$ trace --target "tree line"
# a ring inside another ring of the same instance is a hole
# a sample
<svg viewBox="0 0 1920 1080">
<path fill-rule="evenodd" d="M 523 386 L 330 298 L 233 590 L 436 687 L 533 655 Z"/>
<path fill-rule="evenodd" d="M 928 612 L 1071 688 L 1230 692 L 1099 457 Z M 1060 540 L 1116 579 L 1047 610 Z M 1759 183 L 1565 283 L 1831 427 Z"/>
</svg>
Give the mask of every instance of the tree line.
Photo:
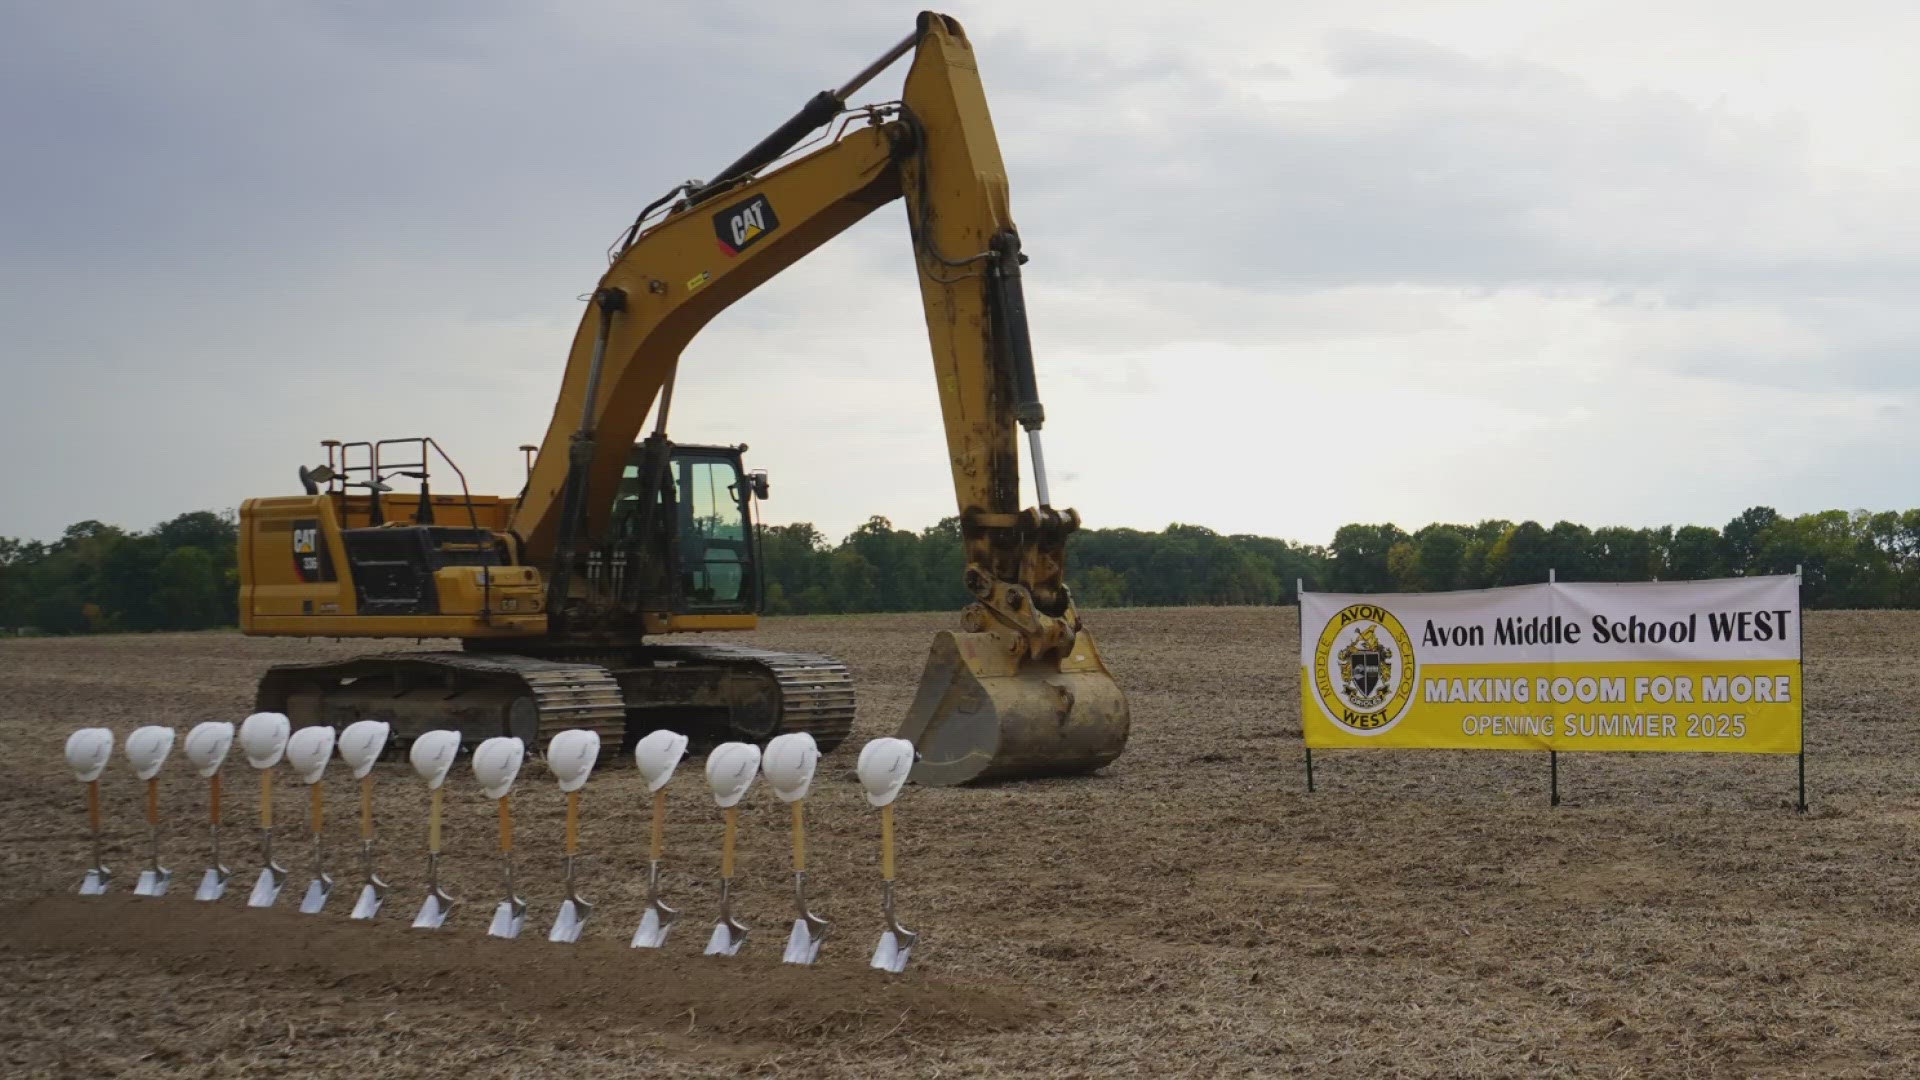
<svg viewBox="0 0 1920 1080">
<path fill-rule="evenodd" d="M 1074 534 L 1069 543 L 1069 584 L 1082 607 L 1287 604 L 1296 600 L 1296 581 L 1321 591 L 1382 592 L 1469 589 L 1545 581 L 1550 570 L 1563 581 L 1681 580 L 1803 571 L 1807 607 L 1920 608 L 1920 512 L 1827 511 L 1790 517 L 1756 506 L 1719 528 L 1698 525 L 1631 528 L 1491 520 L 1469 525 L 1436 523 L 1410 533 L 1390 524 L 1346 524 L 1323 546 L 1175 523 L 1163 530 L 1091 529 Z M 237 623 L 236 534 L 234 516 L 201 510 L 136 533 L 95 521 L 77 522 L 51 543 L 0 538 L 0 628 L 58 633 L 204 629 Z M 914 532 L 875 516 L 836 543 L 807 522 L 761 527 L 765 610 L 770 614 L 848 613 L 958 609 L 970 600 L 962 585 L 962 541 L 957 517 Z"/>
</svg>

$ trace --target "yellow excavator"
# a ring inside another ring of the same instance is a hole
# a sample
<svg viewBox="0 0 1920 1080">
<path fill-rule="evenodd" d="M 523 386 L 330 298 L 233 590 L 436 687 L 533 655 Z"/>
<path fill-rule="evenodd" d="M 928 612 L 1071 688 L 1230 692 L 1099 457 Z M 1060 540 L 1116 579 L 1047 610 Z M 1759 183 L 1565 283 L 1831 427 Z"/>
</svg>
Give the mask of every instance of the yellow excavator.
<svg viewBox="0 0 1920 1080">
<path fill-rule="evenodd" d="M 829 657 L 743 647 L 652 642 L 658 635 L 752 630 L 763 586 L 755 504 L 769 493 L 765 474 L 745 470 L 741 447 L 673 444 L 666 431 L 681 350 L 719 312 L 884 204 L 904 202 L 924 307 L 964 543 L 967 604 L 958 631 L 940 632 L 900 734 L 919 749 L 914 780 L 934 784 L 1097 769 L 1116 759 L 1128 739 L 1129 711 L 1064 583 L 1066 540 L 1080 525 L 1076 511 L 1051 507 L 1039 437 L 1043 420 L 1021 284 L 1022 246 L 1009 211 L 1006 175 L 970 43 L 954 19 L 922 12 L 913 33 L 836 91 L 825 91 L 711 181 L 683 183 L 645 208 L 619 239 L 576 333 L 553 416 L 517 500 L 477 495 L 432 437 L 325 443 L 326 463 L 299 469 L 303 495 L 249 499 L 241 509 L 242 625 L 249 635 L 460 639 L 460 651 L 385 652 L 339 663 L 277 665 L 262 677 L 256 706 L 289 714 L 297 724 L 389 720 L 396 753 L 425 730 L 454 727 L 469 741 L 516 733 L 538 749 L 559 729 L 592 727 L 611 749 L 657 726 L 713 741 L 809 731 L 826 751 L 850 734 L 855 703 L 851 673 Z M 849 109 L 847 98 L 906 53 L 914 55 L 900 101 Z M 1028 433 L 1037 506 L 1021 509 L 1017 424 Z"/>
</svg>

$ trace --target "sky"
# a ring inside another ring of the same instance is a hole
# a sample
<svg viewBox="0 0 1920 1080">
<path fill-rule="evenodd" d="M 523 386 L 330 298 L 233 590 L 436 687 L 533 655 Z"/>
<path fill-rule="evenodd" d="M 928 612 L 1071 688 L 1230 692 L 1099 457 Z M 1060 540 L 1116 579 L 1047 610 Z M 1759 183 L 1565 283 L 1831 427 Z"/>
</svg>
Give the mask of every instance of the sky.
<svg viewBox="0 0 1920 1080">
<path fill-rule="evenodd" d="M 976 50 L 1009 171 L 1042 395 L 1052 499 L 1096 527 L 1160 528 L 1174 521 L 1324 544 L 1341 523 L 1572 519 L 1591 525 L 1720 524 L 1753 504 L 1786 511 L 1920 506 L 1910 480 L 1920 466 L 1920 69 L 1920 9 L 1905 3 L 1392 2 L 1194 3 L 954 2 Z M 642 205 L 684 178 L 706 176 L 912 29 L 915 6 L 856 0 L 781 3 L 189 2 L 4 5 L 0 48 L 0 453 L 9 464 L 0 535 L 51 538 L 83 518 L 143 529 L 178 513 L 297 491 L 296 467 L 323 459 L 318 440 L 433 434 L 483 493 L 518 492 L 524 444 L 544 434 L 572 335 L 611 241 Z M 768 521 L 811 521 L 835 539 L 876 513 L 915 529 L 955 512 L 903 210 L 884 208 L 723 314 L 686 351 L 671 428 L 680 441 L 740 443 L 773 479 Z M 877 102 L 898 96 L 904 61 L 858 95 Z"/>
</svg>

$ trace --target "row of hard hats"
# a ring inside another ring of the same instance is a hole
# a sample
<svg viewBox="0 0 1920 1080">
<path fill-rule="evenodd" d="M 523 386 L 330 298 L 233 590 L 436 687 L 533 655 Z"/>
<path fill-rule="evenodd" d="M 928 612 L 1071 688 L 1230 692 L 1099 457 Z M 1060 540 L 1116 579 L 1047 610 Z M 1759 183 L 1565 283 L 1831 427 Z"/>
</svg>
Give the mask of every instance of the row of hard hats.
<svg viewBox="0 0 1920 1080">
<path fill-rule="evenodd" d="M 360 720 L 337 732 L 327 724 L 290 731 L 290 720 L 280 713 L 255 713 L 240 724 L 237 736 L 249 764 L 259 770 L 274 768 L 284 756 L 302 783 L 318 783 L 336 749 L 358 779 L 368 775 L 389 737 L 388 723 Z M 724 809 L 738 804 L 758 773 L 764 773 L 778 798 L 789 803 L 806 797 L 820 755 L 812 736 L 796 732 L 771 739 L 764 751 L 749 743 L 724 743 L 707 756 L 706 775 L 717 804 Z M 856 769 L 872 806 L 891 803 L 905 783 L 915 755 L 911 742 L 885 737 L 866 744 Z M 600 737 L 596 732 L 574 728 L 554 735 L 545 758 L 563 793 L 584 787 L 600 752 Z M 488 798 L 504 798 L 524 762 L 525 745 L 518 737 L 486 739 L 474 752 L 472 767 Z M 686 736 L 660 729 L 641 739 L 635 749 L 635 762 L 652 793 L 669 781 L 688 745 Z M 439 730 L 424 733 L 410 747 L 409 761 L 430 789 L 442 786 L 462 745 L 459 731 Z M 200 777 L 212 777 L 221 768 L 237 735 L 233 723 L 210 721 L 195 726 L 186 737 L 184 751 Z M 67 762 L 81 783 L 98 780 L 111 756 L 115 735 L 107 728 L 84 728 L 70 735 L 65 750 Z M 171 727 L 145 726 L 128 735 L 124 753 L 141 781 L 155 778 L 170 752 L 176 735 Z"/>
</svg>

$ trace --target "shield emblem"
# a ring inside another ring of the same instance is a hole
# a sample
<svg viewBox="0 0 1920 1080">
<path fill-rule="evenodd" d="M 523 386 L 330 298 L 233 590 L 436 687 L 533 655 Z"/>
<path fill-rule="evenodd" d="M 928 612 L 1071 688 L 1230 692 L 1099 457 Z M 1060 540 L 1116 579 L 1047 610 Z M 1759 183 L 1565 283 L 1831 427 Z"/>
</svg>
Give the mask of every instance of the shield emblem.
<svg viewBox="0 0 1920 1080">
<path fill-rule="evenodd" d="M 1357 649 L 1350 654 L 1352 682 L 1362 696 L 1370 697 L 1374 695 L 1381 684 L 1382 650 L 1378 648 Z"/>
</svg>

